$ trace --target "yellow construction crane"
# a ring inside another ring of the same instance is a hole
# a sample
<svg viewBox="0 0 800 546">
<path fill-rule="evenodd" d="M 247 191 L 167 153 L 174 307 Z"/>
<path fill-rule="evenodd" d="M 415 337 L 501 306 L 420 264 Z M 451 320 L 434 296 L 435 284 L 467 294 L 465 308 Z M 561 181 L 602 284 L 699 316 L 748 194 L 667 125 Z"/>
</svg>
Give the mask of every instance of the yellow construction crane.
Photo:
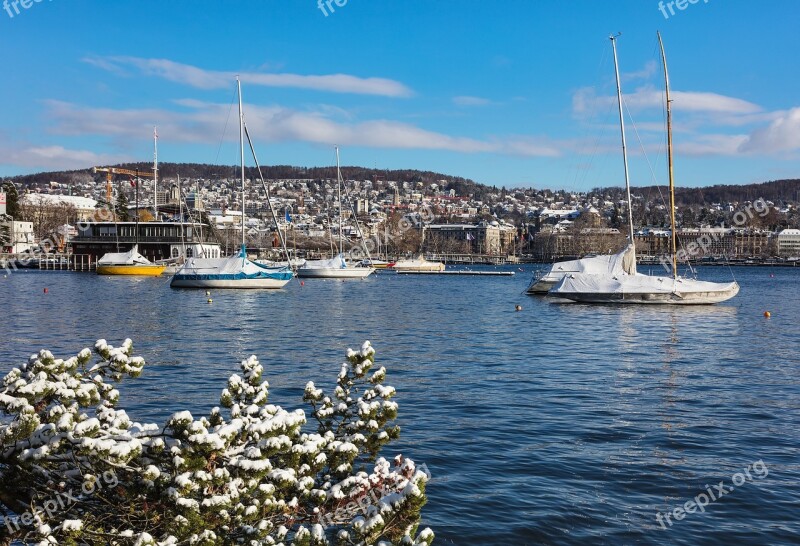
<svg viewBox="0 0 800 546">
<path fill-rule="evenodd" d="M 123 175 L 142 178 L 154 178 L 155 172 L 134 170 L 112 167 L 93 167 L 93 173 L 103 172 L 107 174 L 106 181 L 107 179 L 106 192 L 106 200 L 110 205 L 112 202 L 112 180 L 114 175 Z"/>
</svg>

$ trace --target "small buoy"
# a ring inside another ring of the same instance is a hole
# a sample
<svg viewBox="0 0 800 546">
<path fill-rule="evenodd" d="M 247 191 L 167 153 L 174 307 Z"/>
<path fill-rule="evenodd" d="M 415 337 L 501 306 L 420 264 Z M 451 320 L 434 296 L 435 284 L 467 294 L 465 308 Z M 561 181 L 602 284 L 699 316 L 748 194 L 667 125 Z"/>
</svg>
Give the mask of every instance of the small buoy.
<svg viewBox="0 0 800 546">
<path fill-rule="evenodd" d="M 207 301 L 210 305 L 211 304 L 213 300 L 210 298 L 209 297 Z"/>
<path fill-rule="evenodd" d="M 44 293 L 47 294 L 48 292 L 48 288 L 44 288 Z"/>
<path fill-rule="evenodd" d="M 515 306 L 515 311 L 520 312 L 518 311 L 522 311 L 522 306 L 518 304 L 518 305 Z"/>
<path fill-rule="evenodd" d="M 210 296 L 211 295 L 210 291 L 206 291 L 206 296 Z"/>
<path fill-rule="evenodd" d="M 766 318 L 770 318 L 771 317 L 771 313 L 769 311 L 765 311 L 764 313 L 764 317 Z"/>
<path fill-rule="evenodd" d="M 300 282 L 301 286 L 304 286 L 305 285 L 304 281 L 302 281 Z"/>
<path fill-rule="evenodd" d="M 770 274 L 770 278 L 774 278 L 775 275 L 774 274 Z"/>
</svg>

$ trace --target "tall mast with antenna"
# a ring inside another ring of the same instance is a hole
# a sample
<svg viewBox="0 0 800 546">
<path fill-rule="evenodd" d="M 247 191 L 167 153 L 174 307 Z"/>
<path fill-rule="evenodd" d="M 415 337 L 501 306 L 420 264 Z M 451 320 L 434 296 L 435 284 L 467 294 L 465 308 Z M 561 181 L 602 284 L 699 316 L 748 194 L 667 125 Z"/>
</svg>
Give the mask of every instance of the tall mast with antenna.
<svg viewBox="0 0 800 546">
<path fill-rule="evenodd" d="M 245 174 L 244 151 L 244 120 L 242 102 L 241 82 L 237 75 L 238 104 L 239 108 L 240 140 L 241 179 L 242 203 L 242 207 L 241 212 L 242 216 L 241 220 L 242 234 L 242 252 L 246 254 L 245 233 Z"/>
<path fill-rule="evenodd" d="M 677 243 L 675 209 L 674 175 L 673 162 L 672 133 L 672 116 L 670 92 L 669 78 L 666 58 L 662 38 L 660 32 L 657 32 L 663 65 L 664 70 L 665 84 L 666 113 L 667 117 L 667 146 L 670 200 L 671 240 L 672 263 L 673 269 L 673 278 L 677 279 L 678 274 L 677 261 Z"/>
<path fill-rule="evenodd" d="M 157 127 L 154 127 L 154 164 L 153 168 L 154 174 L 154 215 L 156 220 L 158 220 L 158 148 L 157 146 L 158 142 Z"/>
<path fill-rule="evenodd" d="M 339 148 L 336 145 L 335 149 L 336 153 L 337 169 L 337 185 L 339 205 L 339 254 L 343 254 L 343 229 L 342 224 L 343 220 L 342 199 L 342 184 L 340 168 Z"/>
<path fill-rule="evenodd" d="M 621 33 L 610 36 L 612 45 L 615 69 L 617 94 L 618 101 L 620 125 L 623 155 L 624 165 L 624 171 L 626 190 L 626 195 L 628 206 L 628 230 L 630 243 L 634 245 L 634 234 L 632 212 L 632 203 L 630 187 L 629 173 L 625 130 L 621 89 L 620 76 L 617 57 L 616 42 Z"/>
</svg>

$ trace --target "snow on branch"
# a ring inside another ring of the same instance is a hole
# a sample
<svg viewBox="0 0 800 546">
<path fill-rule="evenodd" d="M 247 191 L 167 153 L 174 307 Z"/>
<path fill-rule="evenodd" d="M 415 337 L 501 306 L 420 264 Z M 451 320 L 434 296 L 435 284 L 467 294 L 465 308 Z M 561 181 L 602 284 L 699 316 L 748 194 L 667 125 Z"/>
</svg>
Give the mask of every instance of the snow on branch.
<svg viewBox="0 0 800 546">
<path fill-rule="evenodd" d="M 176 411 L 163 426 L 133 422 L 120 406 L 119 382 L 142 374 L 145 360 L 134 355 L 131 339 L 116 348 L 99 339 L 93 352 L 87 349 L 64 361 L 43 350 L 4 376 L 0 396 L 0 544 L 180 545 L 275 544 L 303 546 L 381 544 L 430 545 L 434 537 L 430 529 L 418 530 L 428 476 L 410 460 L 398 455 L 391 463 L 378 455 L 398 435 L 396 389 L 385 385 L 386 368 L 375 369 L 375 351 L 367 341 L 358 352 L 349 350 L 331 397 L 309 382 L 304 392 L 315 427 L 309 424 L 304 409 L 288 410 L 268 402 L 269 386 L 255 355 L 240 363 L 240 373 L 231 376 L 221 394 L 220 406 L 199 419 L 186 411 Z"/>
</svg>

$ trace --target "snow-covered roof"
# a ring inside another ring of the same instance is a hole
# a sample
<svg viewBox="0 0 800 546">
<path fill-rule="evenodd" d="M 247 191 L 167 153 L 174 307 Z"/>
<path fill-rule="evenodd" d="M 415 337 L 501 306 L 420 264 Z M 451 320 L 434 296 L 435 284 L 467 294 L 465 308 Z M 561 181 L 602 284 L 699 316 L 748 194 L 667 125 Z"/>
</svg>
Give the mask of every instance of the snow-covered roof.
<svg viewBox="0 0 800 546">
<path fill-rule="evenodd" d="M 97 201 L 93 199 L 85 197 L 35 193 L 24 194 L 19 201 L 24 204 L 39 206 L 43 205 L 54 206 L 65 204 L 73 206 L 78 209 L 94 209 L 97 205 Z"/>
</svg>

